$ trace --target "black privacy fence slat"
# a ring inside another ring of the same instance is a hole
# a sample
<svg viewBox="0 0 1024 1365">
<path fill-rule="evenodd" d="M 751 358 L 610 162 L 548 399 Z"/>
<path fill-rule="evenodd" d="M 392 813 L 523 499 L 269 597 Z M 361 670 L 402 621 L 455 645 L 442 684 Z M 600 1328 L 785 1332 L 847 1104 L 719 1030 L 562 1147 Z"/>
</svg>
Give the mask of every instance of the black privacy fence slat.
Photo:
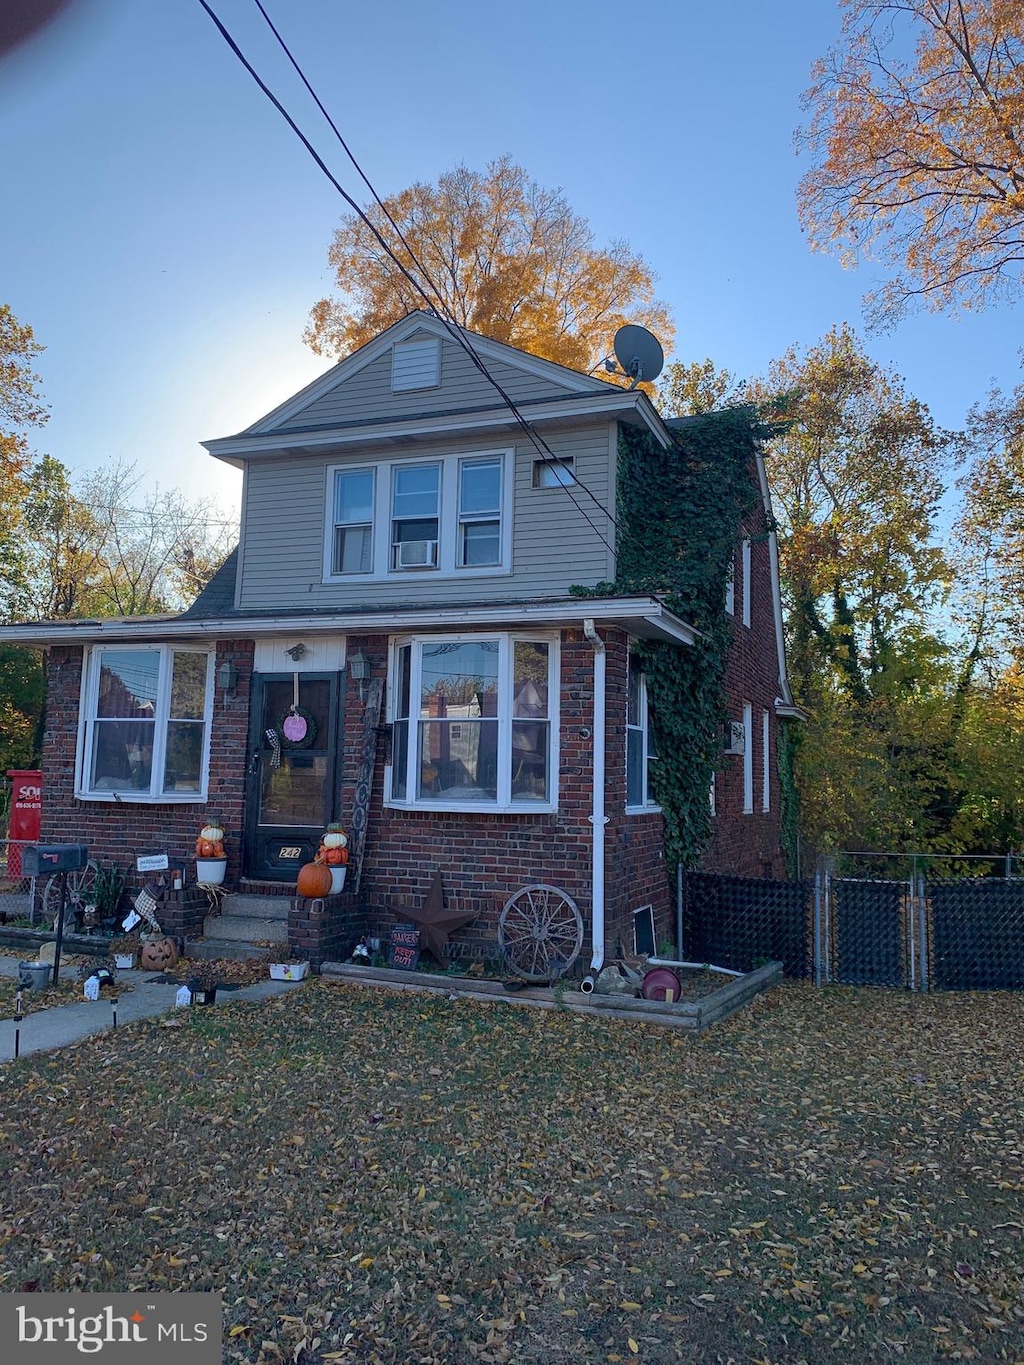
<svg viewBox="0 0 1024 1365">
<path fill-rule="evenodd" d="M 930 880 L 924 884 L 928 914 L 932 986 L 952 990 L 1024 989 L 1024 880 L 971 879 L 945 882 Z"/>
<path fill-rule="evenodd" d="M 832 979 L 847 984 L 870 985 L 907 985 L 907 955 L 908 882 L 835 879 L 831 881 L 831 921 Z"/>
<path fill-rule="evenodd" d="M 813 883 L 792 882 L 691 873 L 685 875 L 683 912 L 684 958 L 747 973 L 767 961 L 782 961 L 787 976 L 801 978 L 811 976 L 813 917 Z"/>
</svg>

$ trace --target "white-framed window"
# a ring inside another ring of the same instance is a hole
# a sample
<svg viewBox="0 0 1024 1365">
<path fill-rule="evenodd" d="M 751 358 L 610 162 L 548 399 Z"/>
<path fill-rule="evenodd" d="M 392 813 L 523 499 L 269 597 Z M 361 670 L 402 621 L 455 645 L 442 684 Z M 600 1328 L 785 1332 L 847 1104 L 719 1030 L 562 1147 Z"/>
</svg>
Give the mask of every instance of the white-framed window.
<svg viewBox="0 0 1024 1365">
<path fill-rule="evenodd" d="M 632 655 L 629 659 L 627 678 L 626 749 L 626 810 L 636 811 L 657 808 L 651 780 L 651 766 L 659 759 L 651 724 L 645 675 Z"/>
<path fill-rule="evenodd" d="M 95 646 L 88 655 L 83 684 L 76 785 L 77 797 L 137 802 L 177 802 L 205 800 L 207 792 L 214 655 L 209 651 L 183 645 Z"/>
<path fill-rule="evenodd" d="M 375 469 L 369 468 L 339 470 L 334 480 L 334 503 L 331 572 L 333 576 L 370 572 L 372 568 L 372 552 L 375 492 Z"/>
<path fill-rule="evenodd" d="M 415 459 L 385 460 L 369 466 L 330 465 L 327 469 L 323 581 L 345 583 L 356 577 L 377 581 L 426 573 L 446 578 L 510 574 L 512 565 L 512 507 L 514 450 L 500 449 Z"/>
<path fill-rule="evenodd" d="M 396 465 L 392 467 L 391 544 L 391 568 L 397 571 L 435 569 L 438 564 L 441 482 L 441 463 L 435 462 L 430 464 Z"/>
<path fill-rule="evenodd" d="M 385 798 L 392 805 L 461 810 L 549 810 L 557 807 L 559 646 L 557 638 L 502 633 L 493 635 L 457 635 L 401 638 L 393 641 L 389 683 L 389 717 L 392 727 L 392 751 Z"/>
<path fill-rule="evenodd" d="M 553 488 L 573 486 L 576 482 L 573 457 L 564 457 L 559 459 L 536 459 L 533 464 L 532 487 L 537 488 Z"/>
<path fill-rule="evenodd" d="M 750 627 L 751 623 L 751 540 L 746 538 L 742 540 L 741 555 L 742 624 L 746 627 Z"/>
<path fill-rule="evenodd" d="M 771 797 L 770 738 L 770 712 L 765 708 L 762 712 L 762 812 L 770 811 Z"/>
<path fill-rule="evenodd" d="M 392 392 L 400 392 L 437 387 L 440 382 L 440 344 L 437 338 L 395 344 L 392 351 Z"/>
<path fill-rule="evenodd" d="M 743 724 L 744 728 L 743 745 L 743 813 L 753 813 L 753 746 L 752 705 L 746 701 L 743 706 Z"/>
<path fill-rule="evenodd" d="M 735 615 L 735 561 L 733 556 L 728 566 L 725 588 L 725 609 L 727 614 L 731 615 Z"/>
</svg>

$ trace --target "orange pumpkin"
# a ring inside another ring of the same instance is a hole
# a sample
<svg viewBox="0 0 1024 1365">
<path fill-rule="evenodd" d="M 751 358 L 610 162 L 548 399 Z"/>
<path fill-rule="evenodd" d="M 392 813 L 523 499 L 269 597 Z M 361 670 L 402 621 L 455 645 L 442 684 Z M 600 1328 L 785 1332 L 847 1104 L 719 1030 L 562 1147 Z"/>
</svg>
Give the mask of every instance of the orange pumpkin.
<svg viewBox="0 0 1024 1365">
<path fill-rule="evenodd" d="M 211 841 L 207 840 L 200 840 L 197 847 L 197 856 L 201 858 L 212 858 L 217 856 L 215 844 Z"/>
<path fill-rule="evenodd" d="M 299 871 L 297 879 L 297 891 L 299 896 L 311 899 L 322 897 L 330 893 L 332 884 L 331 873 L 326 866 L 312 862 L 304 865 Z"/>
<path fill-rule="evenodd" d="M 143 941 L 140 952 L 140 963 L 143 968 L 149 970 L 165 969 L 174 965 L 178 958 L 178 951 L 174 940 L 165 936 L 148 938 Z"/>
<path fill-rule="evenodd" d="M 343 864 L 343 855 L 344 850 L 339 847 L 327 848 L 324 854 L 324 862 L 330 866 Z"/>
<path fill-rule="evenodd" d="M 348 848 L 344 847 L 336 850 L 340 855 L 338 861 L 341 865 L 345 865 L 350 861 L 350 857 Z"/>
</svg>

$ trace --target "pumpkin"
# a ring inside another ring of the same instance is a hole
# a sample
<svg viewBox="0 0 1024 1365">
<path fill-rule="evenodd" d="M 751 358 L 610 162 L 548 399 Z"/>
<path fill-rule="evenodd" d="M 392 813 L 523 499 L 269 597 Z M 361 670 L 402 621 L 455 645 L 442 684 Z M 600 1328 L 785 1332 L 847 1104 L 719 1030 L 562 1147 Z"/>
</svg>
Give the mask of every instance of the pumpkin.
<svg viewBox="0 0 1024 1365">
<path fill-rule="evenodd" d="M 311 861 L 300 868 L 297 879 L 297 891 L 299 896 L 311 899 L 322 897 L 331 893 L 332 880 L 329 868 Z"/>
<path fill-rule="evenodd" d="M 165 969 L 174 965 L 178 958 L 178 951 L 174 940 L 166 936 L 153 936 L 143 940 L 140 953 L 140 965 L 146 970 Z"/>
<path fill-rule="evenodd" d="M 201 839 L 197 841 L 196 850 L 196 856 L 199 858 L 208 859 L 217 857 L 216 846 L 212 841 Z"/>
<path fill-rule="evenodd" d="M 324 861 L 328 866 L 342 865 L 343 859 L 344 849 L 339 847 L 328 847 L 325 852 L 324 857 Z"/>
<path fill-rule="evenodd" d="M 213 843 L 217 843 L 222 841 L 224 836 L 224 831 L 222 827 L 214 823 L 210 823 L 201 828 L 200 834 L 200 838 Z"/>
<path fill-rule="evenodd" d="M 348 841 L 347 835 L 339 829 L 330 829 L 322 836 L 322 846 L 328 850 L 336 848 L 346 848 Z"/>
</svg>

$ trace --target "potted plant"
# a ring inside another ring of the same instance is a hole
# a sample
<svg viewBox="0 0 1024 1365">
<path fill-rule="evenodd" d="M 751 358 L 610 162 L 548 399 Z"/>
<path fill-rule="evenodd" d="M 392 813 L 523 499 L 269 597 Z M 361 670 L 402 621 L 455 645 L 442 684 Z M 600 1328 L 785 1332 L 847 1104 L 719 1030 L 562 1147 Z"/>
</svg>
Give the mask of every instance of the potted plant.
<svg viewBox="0 0 1024 1365">
<path fill-rule="evenodd" d="M 137 962 L 140 942 L 140 936 L 136 931 L 115 937 L 111 942 L 109 952 L 115 968 L 119 970 L 126 970 L 134 968 Z"/>
<path fill-rule="evenodd" d="M 195 968 L 189 975 L 185 983 L 188 987 L 191 994 L 193 1003 L 201 1005 L 213 1005 L 216 1001 L 217 988 L 220 983 L 220 978 L 212 964 L 198 963 Z"/>
<path fill-rule="evenodd" d="M 201 830 L 195 845 L 196 871 L 197 883 L 204 885 L 221 885 L 224 879 L 227 862 L 223 843 L 224 830 L 217 816 L 210 815 Z"/>
<path fill-rule="evenodd" d="M 301 981 L 309 974 L 309 961 L 290 960 L 281 962 L 271 962 L 269 966 L 270 978 L 274 980 L 289 981 Z"/>
</svg>

